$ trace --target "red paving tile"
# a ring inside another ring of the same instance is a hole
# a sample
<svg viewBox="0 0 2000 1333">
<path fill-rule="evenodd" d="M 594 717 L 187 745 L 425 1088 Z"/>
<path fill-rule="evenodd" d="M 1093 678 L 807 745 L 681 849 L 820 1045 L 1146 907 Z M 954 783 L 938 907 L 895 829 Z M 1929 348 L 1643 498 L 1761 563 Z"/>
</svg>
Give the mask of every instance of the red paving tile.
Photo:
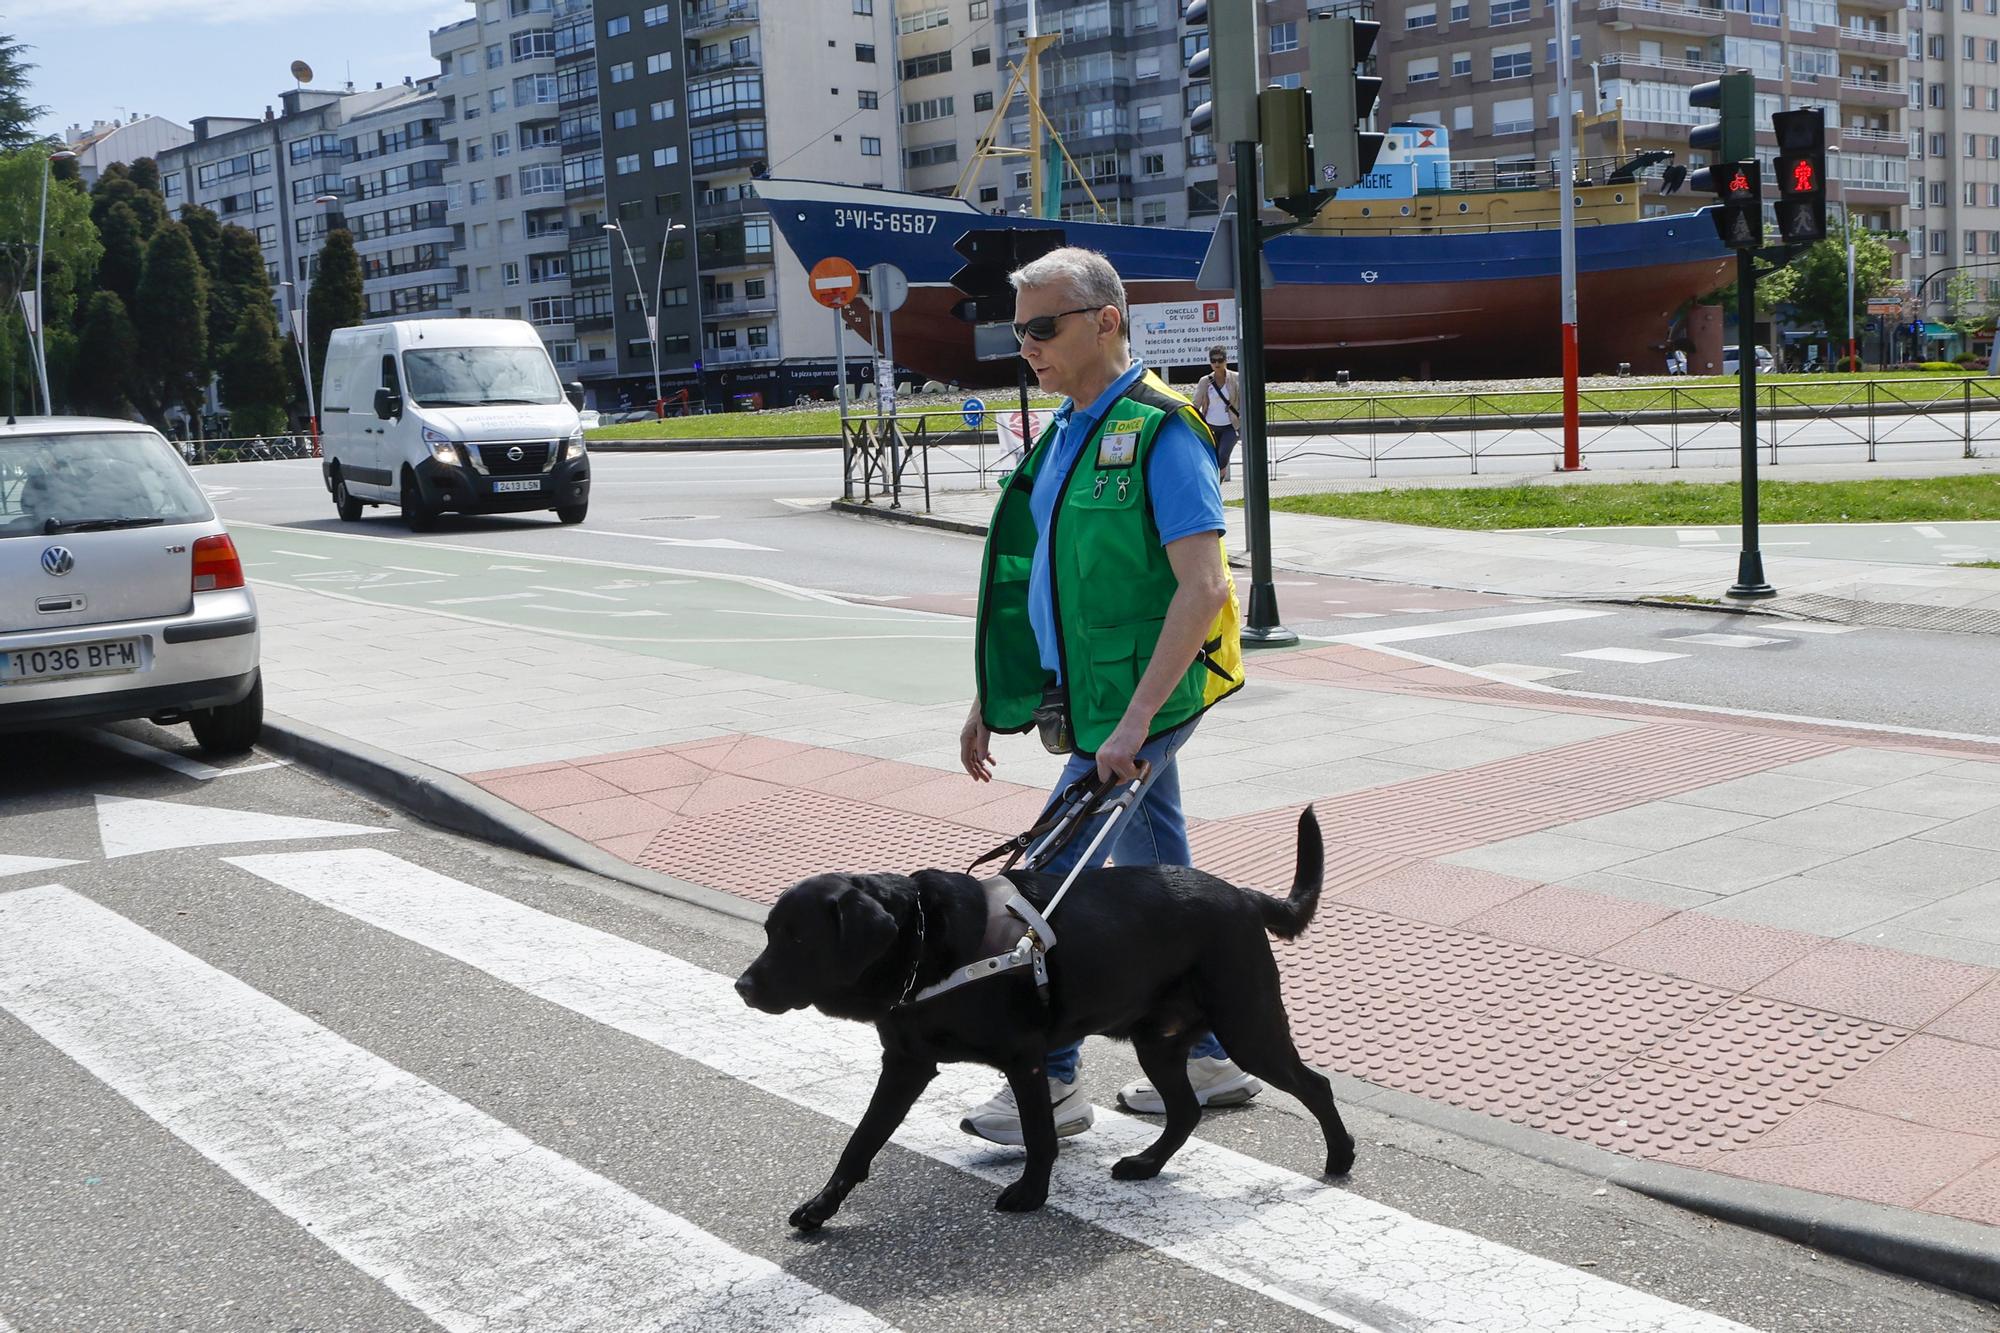
<svg viewBox="0 0 2000 1333">
<path fill-rule="evenodd" d="M 540 813 L 556 808 L 573 806 L 586 802 L 619 797 L 626 793 L 616 786 L 571 766 L 543 772 L 485 780 L 480 784 L 495 795 L 532 812 Z"/>
<path fill-rule="evenodd" d="M 1460 925 L 1549 950 L 1591 956 L 1674 914 L 1673 909 L 1637 902 L 1628 902 L 1556 885 L 1543 885 L 1463 920 Z"/>
<path fill-rule="evenodd" d="M 2000 1048 L 2000 979 L 1997 979 L 1932 1022 L 1924 1030 L 1931 1035 L 1957 1039 L 1979 1045 Z"/>
<path fill-rule="evenodd" d="M 1939 959 L 1920 958 L 1890 949 L 1832 940 L 1756 986 L 1757 994 L 1909 1028 L 1921 1028 L 1979 990 L 1996 976 L 1991 969 Z M 2000 1023 L 1999 1006 L 1994 1017 Z"/>
<path fill-rule="evenodd" d="M 1920 1203 L 1926 1210 L 2000 1227 L 2000 1151 L 1995 1156 Z"/>
<path fill-rule="evenodd" d="M 796 784 L 809 789 L 859 800 L 874 800 L 891 793 L 933 780 L 939 774 L 937 769 L 889 760 L 877 759 L 858 767 Z"/>
<path fill-rule="evenodd" d="M 1536 887 L 1534 882 L 1471 868 L 1420 860 L 1397 868 L 1362 884 L 1343 889 L 1339 896 L 1353 906 L 1442 925 L 1452 925 L 1522 896 Z"/>
<path fill-rule="evenodd" d="M 1607 962 L 1681 976 L 1736 991 L 1747 990 L 1823 945 L 1823 938 L 1694 912 L 1682 912 L 1601 951 L 1596 955 Z"/>
<path fill-rule="evenodd" d="M 652 753 L 610 761 L 591 761 L 580 765 L 582 771 L 611 784 L 628 793 L 645 793 L 697 783 L 712 771 L 689 758 L 671 753 Z"/>
<path fill-rule="evenodd" d="M 1526 1124 L 1617 1151 L 1653 1156 L 1720 1153 L 1732 1146 L 1745 1146 L 1772 1130 L 1807 1103 L 1807 1095 L 1760 1090 L 1737 1081 L 1644 1060 L 1631 1061 L 1583 1090 L 1527 1115 Z"/>
<path fill-rule="evenodd" d="M 537 812 L 539 817 L 567 831 L 589 840 L 595 840 L 629 834 L 655 832 L 675 818 L 644 797 L 627 795 L 575 805 L 547 809 Z"/>
<path fill-rule="evenodd" d="M 1746 1145 L 1732 1147 L 1707 1165 L 1709 1169 L 1744 1179 L 1846 1196 L 1894 1206 L 1915 1207 L 2000 1154 L 2000 1139 L 1904 1126 L 1880 1117 L 1869 1117 L 1869 1134 L 1856 1135 L 1857 1122 L 1840 1108 L 1817 1105 L 1804 1107 L 1778 1129 Z"/>
<path fill-rule="evenodd" d="M 1992 1048 L 1917 1034 L 1855 1074 L 1832 1096 L 1840 1104 L 1939 1128 L 2000 1138 L 2000 1058 Z"/>
</svg>

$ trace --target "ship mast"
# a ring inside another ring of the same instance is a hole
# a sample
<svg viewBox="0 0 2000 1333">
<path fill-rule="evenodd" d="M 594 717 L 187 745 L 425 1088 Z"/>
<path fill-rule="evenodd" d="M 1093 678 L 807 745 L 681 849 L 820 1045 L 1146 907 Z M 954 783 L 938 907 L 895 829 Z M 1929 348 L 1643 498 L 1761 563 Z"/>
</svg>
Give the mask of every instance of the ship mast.
<svg viewBox="0 0 2000 1333">
<path fill-rule="evenodd" d="M 1041 53 L 1060 42 L 1060 35 L 1040 35 L 1035 0 L 1028 0 L 1026 48 L 1021 62 L 1013 67 L 1010 81 L 952 192 L 958 198 L 969 198 L 981 164 L 989 159 L 1026 155 L 1029 159 L 1031 214 L 1042 217 L 1046 194 L 1044 136 L 1054 143 L 1084 190 L 1099 220 L 1109 216 L 1039 102 L 1039 73 Z M 999 143 L 1017 89 L 1023 95 L 1028 116 L 1030 143 L 1025 149 Z"/>
</svg>

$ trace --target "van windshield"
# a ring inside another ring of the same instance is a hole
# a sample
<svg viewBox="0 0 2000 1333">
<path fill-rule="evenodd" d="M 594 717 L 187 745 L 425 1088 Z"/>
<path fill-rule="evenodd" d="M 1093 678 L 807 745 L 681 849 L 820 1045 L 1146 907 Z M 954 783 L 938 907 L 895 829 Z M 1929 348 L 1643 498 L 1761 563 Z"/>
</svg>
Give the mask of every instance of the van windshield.
<svg viewBox="0 0 2000 1333">
<path fill-rule="evenodd" d="M 519 404 L 550 405 L 564 402 L 563 392 L 545 351 L 538 347 L 487 346 L 409 350 L 403 356 L 408 393 L 418 406 L 453 407 Z"/>
</svg>

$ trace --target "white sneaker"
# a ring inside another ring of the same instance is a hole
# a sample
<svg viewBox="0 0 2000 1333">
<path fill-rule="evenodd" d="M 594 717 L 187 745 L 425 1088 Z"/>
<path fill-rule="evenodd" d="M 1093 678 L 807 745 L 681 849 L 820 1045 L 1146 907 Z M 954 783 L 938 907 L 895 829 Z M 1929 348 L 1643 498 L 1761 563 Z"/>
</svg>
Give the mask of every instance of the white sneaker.
<svg viewBox="0 0 2000 1333">
<path fill-rule="evenodd" d="M 1021 1146 L 1024 1140 L 1017 1104 L 1010 1084 L 1004 1084 L 997 1095 L 967 1112 L 959 1124 L 963 1131 L 996 1143 Z M 1048 1081 L 1057 1137 L 1074 1136 L 1090 1128 L 1094 1121 L 1094 1108 L 1078 1082 L 1068 1083 L 1051 1076 Z"/>
<path fill-rule="evenodd" d="M 1198 1057 L 1187 1061 L 1187 1075 L 1201 1106 L 1232 1106 L 1246 1102 L 1263 1090 L 1262 1082 L 1226 1058 Z M 1151 1081 L 1143 1079 L 1119 1089 L 1118 1102 L 1124 1109 L 1141 1114 L 1158 1115 L 1166 1113 L 1165 1103 Z"/>
</svg>

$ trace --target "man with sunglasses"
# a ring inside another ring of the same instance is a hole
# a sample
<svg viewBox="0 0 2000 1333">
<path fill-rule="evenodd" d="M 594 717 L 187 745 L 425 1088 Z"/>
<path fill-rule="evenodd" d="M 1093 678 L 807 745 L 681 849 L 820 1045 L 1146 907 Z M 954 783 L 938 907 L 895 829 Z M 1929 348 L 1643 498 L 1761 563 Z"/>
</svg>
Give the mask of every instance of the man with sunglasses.
<svg viewBox="0 0 2000 1333">
<path fill-rule="evenodd" d="M 991 780 L 991 735 L 1041 727 L 1045 746 L 1071 756 L 1054 788 L 1055 797 L 1087 774 L 1130 781 L 1146 767 L 1157 775 L 1105 854 L 1120 864 L 1191 864 L 1176 758 L 1204 711 L 1243 686 L 1239 614 L 1221 540 L 1224 524 L 1215 446 L 1202 417 L 1130 354 L 1123 282 L 1103 254 L 1065 246 L 1014 272 L 1017 338 L 1041 388 L 1067 399 L 1004 487 L 991 523 L 983 562 L 975 647 L 977 694 L 961 733 L 961 762 L 975 781 Z M 1189 1053 L 1189 1080 L 1203 1105 L 1236 1105 L 1261 1091 L 1261 1083 L 1231 1062 L 1212 1035 L 1204 1034 Z M 1079 1046 L 1049 1053 L 1046 1068 L 1059 1136 L 1089 1129 L 1093 1110 L 1077 1079 Z M 1022 1144 L 1021 1117 L 1010 1087 L 962 1118 L 965 1131 L 999 1143 Z M 1129 1110 L 1162 1115 L 1165 1106 L 1151 1082 L 1122 1087 L 1118 1100 Z M 1066 875 L 1095 836 L 1092 826 L 1040 869 Z"/>
</svg>

